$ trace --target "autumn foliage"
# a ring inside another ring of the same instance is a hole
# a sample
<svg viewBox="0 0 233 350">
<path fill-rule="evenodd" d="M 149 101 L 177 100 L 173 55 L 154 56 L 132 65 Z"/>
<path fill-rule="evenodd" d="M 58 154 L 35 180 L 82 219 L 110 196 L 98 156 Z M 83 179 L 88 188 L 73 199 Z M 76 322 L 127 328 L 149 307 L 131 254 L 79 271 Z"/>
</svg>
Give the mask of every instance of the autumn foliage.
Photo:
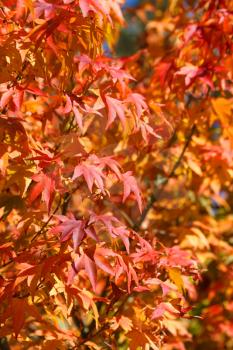
<svg viewBox="0 0 233 350">
<path fill-rule="evenodd" d="M 201 0 L 141 1 L 136 7 L 129 9 L 125 22 L 122 0 L 7 0 L 0 2 L 0 271 L 0 349 L 60 349 L 179 350 L 232 349 L 233 323 L 233 217 L 231 213 L 233 204 L 233 123 L 232 113 L 233 91 L 233 2 L 226 0 Z M 116 46 L 123 30 L 127 30 L 127 23 L 140 23 L 137 46 L 130 56 L 121 56 L 120 45 Z"/>
</svg>

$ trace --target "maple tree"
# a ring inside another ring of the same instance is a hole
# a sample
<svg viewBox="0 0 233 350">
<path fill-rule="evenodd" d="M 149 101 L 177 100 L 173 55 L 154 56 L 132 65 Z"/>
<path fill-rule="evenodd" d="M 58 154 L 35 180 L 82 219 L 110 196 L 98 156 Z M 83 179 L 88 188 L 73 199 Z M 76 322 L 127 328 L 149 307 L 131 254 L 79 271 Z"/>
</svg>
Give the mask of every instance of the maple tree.
<svg viewBox="0 0 233 350">
<path fill-rule="evenodd" d="M 224 0 L 174 1 L 144 1 L 129 11 L 131 20 L 141 24 L 140 45 L 130 56 L 120 56 L 120 45 L 116 46 L 122 27 L 126 26 L 122 11 L 123 1 L 119 0 L 21 0 L 15 1 L 0 1 L 0 109 L 0 187 L 1 232 L 0 241 L 0 322 L 0 348 L 5 349 L 153 349 L 231 349 L 233 329 L 232 312 L 232 204 L 233 151 L 232 100 L 233 60 L 232 55 L 233 3 Z M 110 55 L 103 50 L 107 44 Z"/>
</svg>

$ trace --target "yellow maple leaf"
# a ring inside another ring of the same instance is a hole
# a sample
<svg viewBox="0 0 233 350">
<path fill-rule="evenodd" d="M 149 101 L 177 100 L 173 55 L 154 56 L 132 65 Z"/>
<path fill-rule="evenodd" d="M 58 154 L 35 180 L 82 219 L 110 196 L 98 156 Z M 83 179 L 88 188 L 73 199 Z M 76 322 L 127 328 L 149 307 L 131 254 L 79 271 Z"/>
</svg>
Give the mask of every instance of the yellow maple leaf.
<svg viewBox="0 0 233 350">
<path fill-rule="evenodd" d="M 168 271 L 169 277 L 171 281 L 175 284 L 180 292 L 183 292 L 184 290 L 184 285 L 181 273 L 179 269 L 177 268 L 169 268 Z"/>
</svg>

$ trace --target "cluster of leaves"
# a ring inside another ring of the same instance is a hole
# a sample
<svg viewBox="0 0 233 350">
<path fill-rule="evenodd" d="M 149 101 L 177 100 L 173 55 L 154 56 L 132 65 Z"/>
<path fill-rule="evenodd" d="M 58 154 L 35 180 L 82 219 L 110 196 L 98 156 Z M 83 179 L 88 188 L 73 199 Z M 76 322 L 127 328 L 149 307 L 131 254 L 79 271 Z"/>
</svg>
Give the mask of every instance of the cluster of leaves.
<svg viewBox="0 0 233 350">
<path fill-rule="evenodd" d="M 222 277 L 232 273 L 232 261 L 227 258 L 232 251 L 229 234 L 232 222 L 230 214 L 230 196 L 232 188 L 232 146 L 233 130 L 231 125 L 232 55 L 232 9 L 227 1 L 172 1 L 166 6 L 144 2 L 133 11 L 146 28 L 144 49 L 127 58 L 108 57 L 104 53 L 102 44 L 107 43 L 112 50 L 121 27 L 125 24 L 121 10 L 122 0 L 58 0 L 54 1 L 36 0 L 0 1 L 0 61 L 0 133 L 0 208 L 1 212 L 0 261 L 0 301 L 1 343 L 13 349 L 138 349 L 184 349 L 184 342 L 190 340 L 192 332 L 198 336 L 196 342 L 204 344 L 204 339 L 214 332 L 212 339 L 221 348 L 231 334 L 232 289 L 229 278 Z M 211 287 L 198 293 L 195 286 L 199 279 L 198 264 L 209 268 L 206 278 Z M 192 302 L 198 304 L 198 311 L 190 311 Z M 208 320 L 213 311 L 218 318 Z M 224 296 L 224 304 L 220 306 L 218 300 Z M 208 332 L 202 330 L 206 321 Z M 199 321 L 200 314 L 204 321 Z"/>
<path fill-rule="evenodd" d="M 135 62 L 134 71 L 138 68 L 138 78 L 141 90 L 146 98 L 149 108 L 160 113 L 170 124 L 172 136 L 167 143 L 163 141 L 167 138 L 164 133 L 161 147 L 158 152 L 148 152 L 143 164 L 142 176 L 150 185 L 150 200 L 147 209 L 147 219 L 143 221 L 143 229 L 152 228 L 157 238 L 166 245 L 177 244 L 183 249 L 192 249 L 202 266 L 202 280 L 198 288 L 189 292 L 189 297 L 195 305 L 193 315 L 200 317 L 188 321 L 185 326 L 188 333 L 173 328 L 169 330 L 178 337 L 165 345 L 163 349 L 184 349 L 184 342 L 187 349 L 232 349 L 232 332 L 233 328 L 232 297 L 233 293 L 232 276 L 232 203 L 233 130 L 232 125 L 233 67 L 232 62 L 233 5 L 231 1 L 210 1 L 157 1 L 156 6 L 151 2 L 143 2 L 131 15 L 133 22 L 140 21 L 145 30 L 141 36 L 141 42 L 143 61 L 139 55 Z M 178 166 L 174 166 L 178 160 Z"/>
</svg>

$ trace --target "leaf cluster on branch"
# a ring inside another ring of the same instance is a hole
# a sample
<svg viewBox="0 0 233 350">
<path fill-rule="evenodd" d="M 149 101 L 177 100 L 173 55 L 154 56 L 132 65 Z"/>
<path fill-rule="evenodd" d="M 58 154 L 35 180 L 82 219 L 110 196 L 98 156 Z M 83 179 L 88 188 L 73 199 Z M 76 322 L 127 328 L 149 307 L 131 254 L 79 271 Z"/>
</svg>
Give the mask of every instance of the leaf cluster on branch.
<svg viewBox="0 0 233 350">
<path fill-rule="evenodd" d="M 233 6 L 227 1 L 159 1 L 155 8 L 153 1 L 144 1 L 131 11 L 131 15 L 141 21 L 145 30 L 141 37 L 142 49 L 129 57 L 119 57 L 114 50 L 121 28 L 126 25 L 122 12 L 123 0 L 8 0 L 0 2 L 0 232 L 0 349 L 80 349 L 165 350 L 195 348 L 206 345 L 206 337 L 212 335 L 211 345 L 230 350 L 233 325 L 231 320 L 233 288 L 228 276 L 232 273 L 231 208 L 233 165 L 232 89 L 233 67 L 232 52 Z M 112 52 L 108 56 L 103 48 L 106 42 Z M 211 311 L 218 317 L 211 320 Z M 206 282 L 209 289 L 202 288 Z"/>
</svg>

